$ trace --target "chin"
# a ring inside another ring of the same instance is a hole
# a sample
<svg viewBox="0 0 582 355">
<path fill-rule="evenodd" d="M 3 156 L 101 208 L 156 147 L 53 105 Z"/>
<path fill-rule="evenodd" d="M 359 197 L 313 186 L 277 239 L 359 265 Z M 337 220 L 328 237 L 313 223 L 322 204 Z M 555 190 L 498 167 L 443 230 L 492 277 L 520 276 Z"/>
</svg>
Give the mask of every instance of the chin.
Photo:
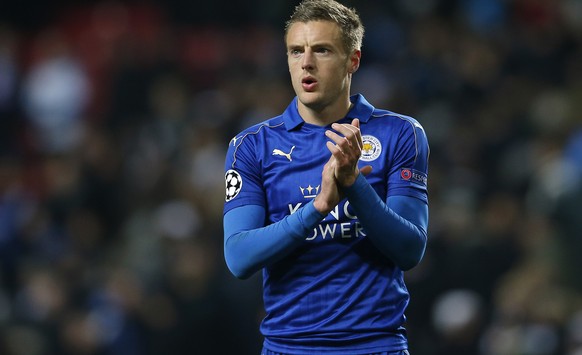
<svg viewBox="0 0 582 355">
<path fill-rule="evenodd" d="M 298 98 L 300 102 L 304 105 L 308 107 L 315 106 L 319 106 L 323 104 L 321 97 L 318 93 L 312 92 L 303 92 L 298 95 Z"/>
</svg>

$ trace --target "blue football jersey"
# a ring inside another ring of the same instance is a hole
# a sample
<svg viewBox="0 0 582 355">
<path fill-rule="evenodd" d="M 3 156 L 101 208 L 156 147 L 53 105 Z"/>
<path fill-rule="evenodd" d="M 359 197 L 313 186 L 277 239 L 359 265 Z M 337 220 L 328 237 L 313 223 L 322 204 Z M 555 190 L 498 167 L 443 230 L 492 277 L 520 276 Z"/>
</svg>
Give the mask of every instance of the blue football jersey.
<svg viewBox="0 0 582 355">
<path fill-rule="evenodd" d="M 404 349 L 407 343 L 404 324 L 409 295 L 403 279 L 403 272 L 388 258 L 379 252 L 366 237 L 366 232 L 346 199 L 344 200 L 305 237 L 305 243 L 281 260 L 263 269 L 263 293 L 266 315 L 260 327 L 269 350 L 299 354 L 318 349 L 323 354 L 347 353 L 357 354 Z M 327 138 L 323 132 L 331 128 L 308 124 L 299 116 L 296 97 L 283 114 L 253 126 L 236 135 L 230 142 L 225 164 L 226 194 L 224 213 L 242 205 L 261 205 L 266 211 L 266 225 L 274 223 L 295 212 L 316 196 L 320 190 L 322 168 L 332 155 L 326 147 Z M 355 118 L 359 118 L 363 141 L 360 166 L 371 165 L 374 169 L 366 178 L 384 202 L 389 196 L 400 195 L 410 196 L 427 202 L 428 142 L 422 126 L 414 118 L 375 108 L 361 95 L 355 95 L 351 97 L 353 106 L 341 123 L 349 123 Z"/>
</svg>

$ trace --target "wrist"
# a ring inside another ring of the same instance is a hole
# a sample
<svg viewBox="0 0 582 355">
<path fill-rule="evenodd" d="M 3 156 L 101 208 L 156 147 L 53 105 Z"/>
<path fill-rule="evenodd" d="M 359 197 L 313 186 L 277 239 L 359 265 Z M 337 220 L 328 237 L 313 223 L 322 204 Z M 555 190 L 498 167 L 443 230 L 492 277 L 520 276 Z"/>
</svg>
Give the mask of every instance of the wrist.
<svg viewBox="0 0 582 355">
<path fill-rule="evenodd" d="M 368 183 L 366 179 L 363 174 L 358 174 L 353 181 L 351 185 L 343 187 L 342 189 L 348 197 L 353 195 L 355 194 L 359 194 L 362 190 Z"/>
<path fill-rule="evenodd" d="M 341 188 L 348 188 L 352 186 L 356 181 L 358 178 L 358 177 L 360 174 L 359 170 L 357 170 L 354 175 L 348 176 L 349 177 L 345 177 L 340 181 L 338 181 L 338 186 L 339 184 Z"/>
<path fill-rule="evenodd" d="M 319 198 L 319 194 L 318 196 L 316 196 L 313 202 L 313 206 L 321 215 L 325 216 L 336 206 L 330 206 L 330 204 L 322 198 Z"/>
</svg>

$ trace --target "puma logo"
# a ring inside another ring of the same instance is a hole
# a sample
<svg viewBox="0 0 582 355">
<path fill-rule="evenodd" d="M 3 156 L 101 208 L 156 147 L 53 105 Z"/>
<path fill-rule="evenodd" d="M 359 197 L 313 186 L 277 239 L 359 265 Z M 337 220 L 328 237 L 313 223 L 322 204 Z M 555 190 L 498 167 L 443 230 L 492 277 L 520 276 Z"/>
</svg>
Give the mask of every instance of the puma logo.
<svg viewBox="0 0 582 355">
<path fill-rule="evenodd" d="M 294 147 L 293 145 L 289 153 L 286 153 L 279 149 L 274 149 L 272 155 L 277 155 L 286 157 L 289 161 L 292 161 L 291 155 L 294 149 L 295 149 L 295 145 Z"/>
</svg>

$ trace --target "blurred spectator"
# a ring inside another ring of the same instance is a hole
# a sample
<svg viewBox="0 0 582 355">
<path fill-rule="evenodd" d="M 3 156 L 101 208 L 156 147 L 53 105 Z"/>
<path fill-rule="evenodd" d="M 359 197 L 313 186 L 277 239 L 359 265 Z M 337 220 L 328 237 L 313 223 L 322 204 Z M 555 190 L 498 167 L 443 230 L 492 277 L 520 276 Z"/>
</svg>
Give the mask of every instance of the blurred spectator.
<svg viewBox="0 0 582 355">
<path fill-rule="evenodd" d="M 9 355 L 222 354 L 258 354 L 261 342 L 256 326 L 262 316 L 259 291 L 260 276 L 244 283 L 226 274 L 222 252 L 223 156 L 231 136 L 241 128 L 282 111 L 290 96 L 281 27 L 295 1 L 216 2 L 204 5 L 179 0 L 138 3 L 113 0 L 93 3 L 2 2 L 0 8 L 0 353 Z M 368 29 L 364 42 L 366 69 L 354 76 L 354 88 L 390 109 L 417 117 L 426 129 L 431 145 L 429 184 L 431 218 L 428 247 L 423 262 L 405 276 L 413 296 L 408 313 L 411 353 L 426 355 L 455 354 L 511 355 L 515 354 L 582 355 L 582 258 L 582 224 L 580 216 L 582 196 L 582 6 L 580 0 L 404 1 L 357 3 Z"/>
<path fill-rule="evenodd" d="M 34 141 L 38 146 L 36 150 L 51 153 L 60 153 L 70 151 L 78 147 L 82 138 L 84 127 L 84 114 L 89 100 L 90 90 L 87 76 L 80 62 L 69 51 L 67 42 L 56 30 L 48 29 L 43 35 L 38 38 L 35 45 L 31 67 L 25 75 L 23 86 L 23 106 L 31 125 Z"/>
</svg>

